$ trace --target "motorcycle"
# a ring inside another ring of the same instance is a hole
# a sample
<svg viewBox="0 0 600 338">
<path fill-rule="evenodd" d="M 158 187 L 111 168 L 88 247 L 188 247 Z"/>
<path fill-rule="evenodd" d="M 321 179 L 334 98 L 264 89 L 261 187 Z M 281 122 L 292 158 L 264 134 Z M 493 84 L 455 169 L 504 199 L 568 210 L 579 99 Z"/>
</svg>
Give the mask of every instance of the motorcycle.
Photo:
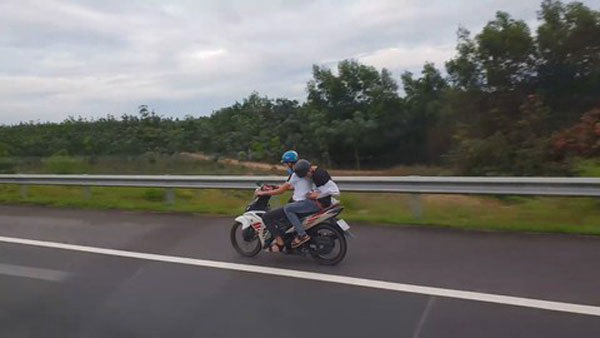
<svg viewBox="0 0 600 338">
<path fill-rule="evenodd" d="M 284 215 L 276 222 L 276 226 L 280 229 L 285 245 L 283 253 L 304 256 L 310 256 L 320 264 L 327 265 L 335 265 L 343 260 L 347 251 L 347 245 L 346 236 L 351 236 L 350 227 L 346 221 L 336 218 L 343 210 L 343 206 L 337 201 L 332 198 L 332 205 L 316 213 L 299 215 L 305 228 L 311 239 L 297 248 L 292 248 L 291 243 L 297 232 Z M 244 214 L 235 218 L 235 222 L 231 228 L 230 237 L 234 249 L 240 254 L 247 257 L 254 257 L 263 249 L 267 249 L 274 238 L 264 224 L 262 217 L 270 208 L 270 196 L 255 196 L 251 203 L 247 206 Z M 259 184 L 255 191 L 276 189 L 276 186 Z"/>
</svg>

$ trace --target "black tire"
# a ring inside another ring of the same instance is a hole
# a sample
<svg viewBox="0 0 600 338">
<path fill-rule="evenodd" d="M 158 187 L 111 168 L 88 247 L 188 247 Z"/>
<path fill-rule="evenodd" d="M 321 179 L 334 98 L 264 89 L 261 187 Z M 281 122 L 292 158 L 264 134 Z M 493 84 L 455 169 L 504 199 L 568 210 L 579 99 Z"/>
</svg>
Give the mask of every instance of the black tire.
<svg viewBox="0 0 600 338">
<path fill-rule="evenodd" d="M 261 248 L 261 243 L 256 233 L 253 228 L 245 229 L 252 232 L 255 236 L 250 236 L 252 240 L 245 239 L 242 229 L 242 225 L 240 222 L 236 222 L 232 227 L 230 232 L 230 236 L 231 242 L 235 250 L 242 256 L 251 257 L 256 256 L 260 252 Z M 245 237 L 248 238 L 248 236 Z"/>
<path fill-rule="evenodd" d="M 344 259 L 347 252 L 347 242 L 344 233 L 336 226 L 326 223 L 321 223 L 308 230 L 308 232 L 311 237 L 309 244 L 311 248 L 311 255 L 319 264 L 326 265 L 336 265 Z M 334 248 L 329 252 L 330 241 L 334 241 Z M 318 248 L 313 249 L 314 245 Z M 336 252 L 332 251 L 337 248 Z"/>
</svg>

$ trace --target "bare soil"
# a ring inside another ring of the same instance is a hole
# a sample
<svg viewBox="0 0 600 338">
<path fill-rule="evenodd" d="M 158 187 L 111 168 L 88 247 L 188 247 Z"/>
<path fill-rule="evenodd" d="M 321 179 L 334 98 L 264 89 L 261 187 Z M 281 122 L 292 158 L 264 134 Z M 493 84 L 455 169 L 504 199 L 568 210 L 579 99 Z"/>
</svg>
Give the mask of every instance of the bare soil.
<svg viewBox="0 0 600 338">
<path fill-rule="evenodd" d="M 432 176 L 447 175 L 451 174 L 449 170 L 439 167 L 417 166 L 397 166 L 392 168 L 376 170 L 361 170 L 333 169 L 329 170 L 332 175 L 341 176 L 400 176 L 413 175 Z M 285 171 L 285 167 L 280 164 L 273 164 L 261 162 L 245 161 L 241 161 L 236 159 L 226 158 L 220 158 L 217 162 L 225 165 L 240 166 L 245 167 L 252 170 L 256 170 L 266 172 L 273 174 L 279 174 Z M 182 153 L 182 155 L 195 159 L 202 160 L 213 160 L 213 157 L 202 153 Z"/>
</svg>

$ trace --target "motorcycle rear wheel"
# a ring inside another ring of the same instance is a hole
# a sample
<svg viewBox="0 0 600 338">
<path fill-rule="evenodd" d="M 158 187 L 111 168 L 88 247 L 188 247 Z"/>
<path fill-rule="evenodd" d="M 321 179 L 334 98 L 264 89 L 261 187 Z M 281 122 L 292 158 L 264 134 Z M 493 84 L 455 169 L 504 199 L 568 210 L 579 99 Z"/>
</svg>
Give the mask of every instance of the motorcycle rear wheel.
<svg viewBox="0 0 600 338">
<path fill-rule="evenodd" d="M 256 256 L 260 252 L 261 248 L 261 243 L 254 229 L 250 227 L 245 230 L 242 229 L 242 224 L 239 222 L 235 222 L 231 229 L 230 234 L 230 238 L 233 246 L 236 251 L 241 255 L 247 257 L 251 257 Z M 254 234 L 251 236 L 245 236 L 243 231 L 249 231 Z"/>
<path fill-rule="evenodd" d="M 342 231 L 335 226 L 327 223 L 321 223 L 308 230 L 308 232 L 311 237 L 309 244 L 311 255 L 319 264 L 326 265 L 336 265 L 344 259 L 347 252 L 347 242 L 345 236 Z"/>
</svg>

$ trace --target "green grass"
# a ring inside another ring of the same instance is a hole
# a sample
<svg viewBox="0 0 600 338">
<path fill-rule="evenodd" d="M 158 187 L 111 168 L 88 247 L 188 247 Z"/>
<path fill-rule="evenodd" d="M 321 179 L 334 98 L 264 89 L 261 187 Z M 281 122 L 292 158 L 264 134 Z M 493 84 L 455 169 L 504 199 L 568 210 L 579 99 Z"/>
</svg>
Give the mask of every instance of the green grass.
<svg viewBox="0 0 600 338">
<path fill-rule="evenodd" d="M 600 159 L 587 159 L 585 160 L 581 160 L 575 161 L 574 167 L 576 172 L 579 176 L 586 177 L 600 177 Z"/>
<path fill-rule="evenodd" d="M 498 199 L 493 197 L 450 195 L 425 195 L 421 197 L 422 211 L 422 216 L 419 220 L 413 217 L 410 206 L 412 202 L 409 196 L 405 195 L 381 194 L 368 195 L 364 194 L 345 194 L 344 203 L 349 206 L 345 217 L 352 220 L 393 224 L 409 224 L 442 226 L 465 229 L 567 233 L 600 235 L 600 200 L 589 198 L 577 198 L 515 197 Z"/>
<path fill-rule="evenodd" d="M 422 217 L 416 219 L 410 210 L 413 201 L 409 195 L 397 194 L 358 194 L 344 193 L 342 199 L 346 209 L 343 215 L 346 220 L 395 225 L 426 225 L 470 229 L 570 233 L 600 235 L 600 200 L 591 198 L 520 197 L 508 196 L 421 195 Z M 84 189 L 79 187 L 37 186 L 29 187 L 27 197 L 21 197 L 19 187 L 12 185 L 0 185 L 0 203 L 42 205 L 62 207 L 170 212 L 186 212 L 235 216 L 241 213 L 251 197 L 251 192 L 235 190 L 176 190 L 176 203 L 172 205 L 165 203 L 165 189 L 145 188 L 110 188 L 92 187 L 91 199 L 86 199 Z M 0 158 L 0 172 L 37 173 L 137 174 L 265 174 L 273 172 L 220 163 L 212 160 L 195 158 L 183 155 L 162 155 L 149 153 L 140 156 L 126 157 L 72 157 L 61 155 L 48 158 Z M 581 160 L 576 163 L 577 172 L 582 176 L 600 176 L 600 160 Z M 393 174 L 422 173 L 440 175 L 439 168 L 397 167 Z M 273 206 L 283 205 L 288 197 L 284 196 L 272 202 Z"/>
<path fill-rule="evenodd" d="M 183 154 L 168 155 L 147 153 L 139 156 L 65 156 L 61 155 L 44 158 L 38 157 L 26 157 L 14 158 L 0 157 L 0 173 L 43 174 L 121 174 L 125 175 L 132 174 L 164 174 L 199 175 L 208 174 L 212 175 L 257 174 L 265 174 L 271 171 L 251 170 L 241 166 L 226 165 L 217 161 L 192 158 Z"/>
<path fill-rule="evenodd" d="M 345 193 L 342 198 L 345 208 L 343 215 L 346 220 L 395 225 L 428 225 L 467 229 L 567 233 L 600 235 L 600 200 L 591 198 L 557 198 L 493 197 L 450 195 L 422 195 L 421 200 L 423 213 L 421 218 L 414 218 L 411 211 L 411 197 L 403 194 L 383 194 Z M 253 194 L 249 191 L 204 189 L 202 190 L 176 189 L 176 202 L 171 205 L 164 202 L 164 189 L 148 188 L 91 188 L 91 199 L 85 199 L 84 189 L 80 187 L 36 186 L 29 187 L 25 198 L 21 196 L 19 187 L 14 185 L 0 185 L 0 204 L 23 204 L 96 209 L 114 209 L 148 211 L 202 213 L 234 216 L 241 213 Z M 271 204 L 275 206 L 280 205 L 288 198 L 285 195 Z"/>
<path fill-rule="evenodd" d="M 19 187 L 12 185 L 2 185 L 0 189 L 0 203 L 9 204 L 24 204 L 95 209 L 112 209 L 171 212 L 188 212 L 231 215 L 242 211 L 244 206 L 241 201 L 249 199 L 250 193 L 246 192 L 242 198 L 242 192 L 223 190 L 175 190 L 176 202 L 171 206 L 165 202 L 164 189 L 152 188 L 131 188 L 91 187 L 91 199 L 85 199 L 84 187 L 34 186 L 28 187 L 26 197 L 22 196 Z"/>
</svg>

